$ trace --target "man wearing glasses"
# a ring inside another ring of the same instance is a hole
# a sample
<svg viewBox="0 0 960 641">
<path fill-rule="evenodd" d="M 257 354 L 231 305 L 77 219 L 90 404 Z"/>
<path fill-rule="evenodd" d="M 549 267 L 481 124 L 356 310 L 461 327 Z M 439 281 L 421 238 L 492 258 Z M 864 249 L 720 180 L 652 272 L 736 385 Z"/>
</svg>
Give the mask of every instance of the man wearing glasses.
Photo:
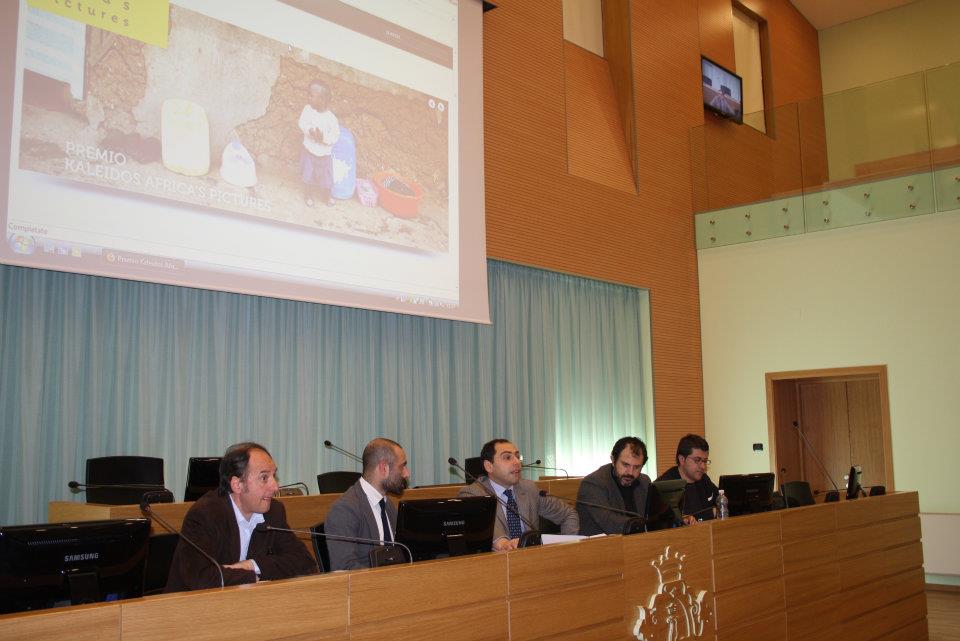
<svg viewBox="0 0 960 641">
<path fill-rule="evenodd" d="M 676 454 L 677 465 L 669 469 L 660 476 L 657 481 L 682 479 L 687 483 L 680 506 L 684 524 L 689 525 L 699 521 L 713 519 L 715 515 L 715 509 L 718 489 L 706 473 L 706 469 L 709 464 L 709 445 L 703 437 L 695 434 L 686 434 L 678 443 Z"/>
</svg>

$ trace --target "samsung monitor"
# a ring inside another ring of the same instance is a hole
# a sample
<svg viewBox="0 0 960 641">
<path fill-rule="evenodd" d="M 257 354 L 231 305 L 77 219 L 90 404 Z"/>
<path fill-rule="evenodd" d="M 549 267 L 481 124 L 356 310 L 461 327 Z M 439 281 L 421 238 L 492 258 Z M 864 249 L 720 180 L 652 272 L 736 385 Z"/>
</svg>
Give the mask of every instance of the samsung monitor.
<svg viewBox="0 0 960 641">
<path fill-rule="evenodd" d="M 186 486 L 184 494 L 184 501 L 195 501 L 208 491 L 217 489 L 219 485 L 219 468 L 222 457 L 190 457 L 188 464 L 188 470 Z"/>
<path fill-rule="evenodd" d="M 682 479 L 674 480 L 662 480 L 654 481 L 652 485 L 655 487 L 661 500 L 670 507 L 675 522 L 682 522 L 681 508 L 680 506 L 687 483 Z"/>
<path fill-rule="evenodd" d="M 87 502 L 114 505 L 128 505 L 139 504 L 144 493 L 150 491 L 161 491 L 165 489 L 164 484 L 163 459 L 143 456 L 109 456 L 86 459 L 86 484 L 90 486 L 107 486 L 105 487 L 89 487 L 86 491 Z"/>
<path fill-rule="evenodd" d="M 645 510 L 647 531 L 653 531 L 672 528 L 681 522 L 679 505 L 686 483 L 682 480 L 654 481 L 648 489 Z"/>
<path fill-rule="evenodd" d="M 497 500 L 490 496 L 456 498 L 408 500 L 400 500 L 397 523 L 396 540 L 408 546 L 415 561 L 491 551 Z"/>
<path fill-rule="evenodd" d="M 89 603 L 139 597 L 143 595 L 145 565 L 147 560 L 150 522 L 147 518 L 10 526 L 0 527 L 0 614 L 84 603 Z"/>
<path fill-rule="evenodd" d="M 704 107 L 721 116 L 742 124 L 743 118 L 742 89 L 742 78 L 707 58 L 702 56 L 701 61 L 702 87 Z"/>
<path fill-rule="evenodd" d="M 724 491 L 728 501 L 730 515 L 734 516 L 772 510 L 773 504 L 773 498 L 775 483 L 775 475 L 771 473 L 755 473 L 739 475 L 722 475 L 719 480 L 719 488 Z"/>
</svg>

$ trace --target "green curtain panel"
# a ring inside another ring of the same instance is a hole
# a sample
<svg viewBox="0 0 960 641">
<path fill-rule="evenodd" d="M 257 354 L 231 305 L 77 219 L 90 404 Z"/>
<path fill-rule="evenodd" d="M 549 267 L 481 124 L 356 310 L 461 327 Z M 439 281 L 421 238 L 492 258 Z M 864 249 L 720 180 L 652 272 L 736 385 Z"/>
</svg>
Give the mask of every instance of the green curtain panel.
<svg viewBox="0 0 960 641">
<path fill-rule="evenodd" d="M 408 451 L 413 485 L 458 482 L 462 478 L 445 460 L 477 455 L 484 441 L 500 436 L 515 440 L 527 458 L 583 474 L 606 462 L 613 440 L 628 433 L 646 438 L 643 363 L 649 347 L 643 344 L 642 320 L 648 312 L 647 291 L 504 263 L 488 262 L 492 322 L 490 326 L 0 265 L 0 506 L 0 524 L 45 522 L 47 501 L 74 498 L 65 485 L 71 480 L 83 481 L 86 458 L 122 454 L 163 457 L 167 487 L 181 500 L 189 456 L 220 456 L 227 445 L 242 440 L 257 440 L 270 449 L 278 464 L 281 484 L 302 481 L 316 492 L 316 473 L 332 470 L 358 470 L 360 466 L 323 446 L 324 439 L 357 453 L 372 436 L 395 438 Z"/>
</svg>

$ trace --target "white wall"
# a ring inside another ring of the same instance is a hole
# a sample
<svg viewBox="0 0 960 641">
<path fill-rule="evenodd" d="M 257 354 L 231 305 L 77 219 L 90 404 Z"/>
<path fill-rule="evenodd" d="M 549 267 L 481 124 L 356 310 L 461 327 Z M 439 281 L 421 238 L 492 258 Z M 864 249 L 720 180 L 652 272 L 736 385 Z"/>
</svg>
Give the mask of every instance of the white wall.
<svg viewBox="0 0 960 641">
<path fill-rule="evenodd" d="M 960 22 L 960 3 L 955 0 L 922 0 L 824 30 L 819 32 L 820 55 L 823 92 L 828 94 L 917 72 L 960 60 L 960 40 L 957 36 L 957 27 Z"/>
<path fill-rule="evenodd" d="M 888 365 L 895 488 L 919 490 L 922 512 L 960 512 L 960 486 L 956 479 L 960 447 L 960 211 L 956 211 L 700 251 L 699 258 L 706 434 L 711 443 L 712 475 L 769 470 L 765 372 L 879 364 Z M 762 456 L 750 451 L 754 441 L 766 444 Z"/>
</svg>

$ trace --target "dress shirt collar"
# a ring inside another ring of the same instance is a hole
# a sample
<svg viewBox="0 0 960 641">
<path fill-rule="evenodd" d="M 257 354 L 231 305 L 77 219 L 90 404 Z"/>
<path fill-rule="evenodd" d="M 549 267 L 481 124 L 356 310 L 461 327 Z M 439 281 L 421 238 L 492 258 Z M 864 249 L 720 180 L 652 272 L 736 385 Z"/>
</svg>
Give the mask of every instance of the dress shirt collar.
<svg viewBox="0 0 960 641">
<path fill-rule="evenodd" d="M 386 499 L 386 496 L 382 494 L 371 484 L 367 480 L 361 476 L 360 481 L 360 485 L 364 492 L 369 502 L 378 530 L 380 540 L 384 539 L 384 535 L 381 517 L 380 503 L 381 499 Z"/>
<path fill-rule="evenodd" d="M 253 532 L 257 525 L 264 522 L 264 516 L 260 513 L 253 513 L 249 520 L 244 518 L 237 504 L 233 494 L 229 496 L 231 505 L 233 509 L 239 530 L 240 540 L 240 556 L 238 561 L 246 560 L 250 541 Z"/>
</svg>

